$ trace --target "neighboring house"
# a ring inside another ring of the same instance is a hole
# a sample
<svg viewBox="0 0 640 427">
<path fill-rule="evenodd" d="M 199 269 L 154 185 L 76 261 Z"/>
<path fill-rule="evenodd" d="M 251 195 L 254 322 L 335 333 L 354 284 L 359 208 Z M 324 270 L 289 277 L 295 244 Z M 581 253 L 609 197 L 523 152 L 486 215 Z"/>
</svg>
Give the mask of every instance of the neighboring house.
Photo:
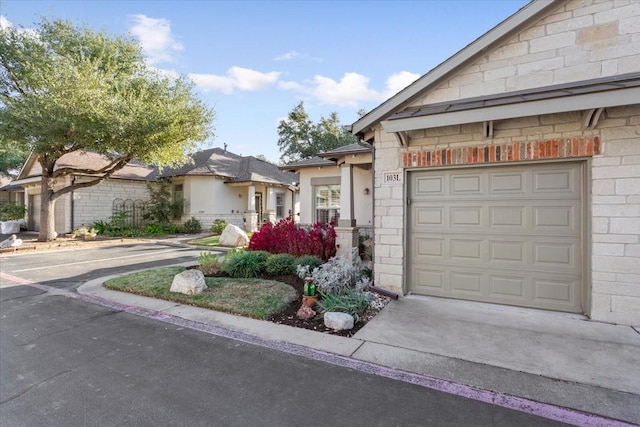
<svg viewBox="0 0 640 427">
<path fill-rule="evenodd" d="M 24 205 L 24 190 L 21 186 L 12 184 L 13 179 L 9 176 L 6 176 L 0 173 L 0 202 L 5 201 L 9 201 L 14 202 L 20 205 Z"/>
<path fill-rule="evenodd" d="M 72 191 L 55 200 L 55 231 L 59 234 L 67 233 L 81 226 L 89 226 L 96 220 L 108 221 L 115 211 L 126 210 L 130 212 L 130 222 L 141 222 L 142 207 L 149 197 L 146 181 L 156 181 L 157 170 L 131 161 L 124 168 L 117 171 L 110 177 L 97 185 Z M 39 231 L 40 219 L 41 167 L 32 153 L 23 166 L 16 180 L 11 183 L 12 188 L 18 186 L 24 189 L 24 201 L 27 208 L 27 230 Z M 80 151 L 64 154 L 58 161 L 56 168 L 68 167 L 97 170 L 108 164 L 107 158 L 97 153 Z M 56 189 L 67 185 L 73 181 L 78 182 L 92 180 L 91 176 L 79 174 L 65 177 L 65 181 L 57 184 Z"/>
<path fill-rule="evenodd" d="M 204 228 L 208 227 L 218 218 L 249 231 L 256 231 L 263 222 L 268 221 L 274 222 L 288 216 L 297 217 L 298 176 L 293 173 L 281 171 L 278 166 L 251 156 L 240 156 L 221 148 L 212 148 L 195 153 L 192 157 L 192 163 L 179 168 L 163 170 L 160 177 L 170 179 L 174 200 L 185 200 L 183 219 L 194 217 L 201 221 Z"/>
<path fill-rule="evenodd" d="M 375 229 L 374 278 L 376 285 L 391 291 L 581 313 L 595 320 L 640 325 L 640 2 L 582 1 L 533 1 L 352 125 L 352 133 L 374 145 L 374 219 Z"/>
<path fill-rule="evenodd" d="M 318 222 L 325 224 L 335 222 L 337 235 L 338 255 L 349 255 L 352 247 L 357 247 L 359 236 L 372 237 L 373 223 L 373 203 L 372 146 L 367 143 L 345 145 L 329 152 L 321 153 L 317 156 L 279 167 L 280 169 L 300 173 L 300 224 L 309 225 Z"/>
</svg>

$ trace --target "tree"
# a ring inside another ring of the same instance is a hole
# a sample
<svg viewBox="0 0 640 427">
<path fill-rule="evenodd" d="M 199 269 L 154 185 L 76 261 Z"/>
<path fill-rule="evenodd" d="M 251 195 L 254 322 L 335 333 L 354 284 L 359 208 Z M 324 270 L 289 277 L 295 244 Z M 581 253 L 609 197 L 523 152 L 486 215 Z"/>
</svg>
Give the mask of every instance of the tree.
<svg viewBox="0 0 640 427">
<path fill-rule="evenodd" d="M 16 144 L 12 144 L 1 139 L 0 140 L 0 175 L 13 176 L 24 163 L 27 158 L 29 153 L 26 147 Z"/>
<path fill-rule="evenodd" d="M 155 166 L 178 166 L 186 162 L 190 153 L 212 133 L 211 122 L 215 114 L 192 93 L 193 84 L 184 77 L 173 79 L 153 71 L 146 65 L 139 45 L 132 39 L 95 32 L 88 28 L 76 27 L 66 21 L 42 19 L 35 32 L 9 28 L 0 29 L 0 139 L 32 151 L 42 168 L 41 191 L 41 219 L 39 241 L 54 239 L 54 202 L 61 196 L 75 190 L 99 184 L 133 159 Z M 104 155 L 109 163 L 98 170 L 64 167 L 56 168 L 57 161 L 64 155 L 76 151 L 91 151 Z M 78 175 L 88 178 L 74 181 L 66 178 Z"/>
<path fill-rule="evenodd" d="M 357 142 L 356 137 L 342 127 L 337 112 L 331 112 L 328 118 L 322 117 L 316 125 L 312 122 L 304 108 L 302 100 L 288 115 L 286 119 L 280 121 L 278 128 L 278 144 L 281 154 L 280 160 L 287 163 L 314 156 L 319 153 L 332 150 L 336 148 Z"/>
</svg>

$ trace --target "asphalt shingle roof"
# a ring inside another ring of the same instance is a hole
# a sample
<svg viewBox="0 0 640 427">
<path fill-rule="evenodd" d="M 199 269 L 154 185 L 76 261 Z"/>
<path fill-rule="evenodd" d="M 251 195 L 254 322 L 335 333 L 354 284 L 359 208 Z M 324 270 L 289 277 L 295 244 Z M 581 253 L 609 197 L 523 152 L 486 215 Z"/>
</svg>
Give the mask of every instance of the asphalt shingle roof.
<svg viewBox="0 0 640 427">
<path fill-rule="evenodd" d="M 164 177 L 187 176 L 197 175 L 202 176 L 215 176 L 226 178 L 228 182 L 256 182 L 291 186 L 298 182 L 298 175 L 280 170 L 278 166 L 251 156 L 242 156 L 232 153 L 221 148 L 217 147 L 192 154 L 192 163 L 174 169 L 170 168 L 163 171 L 160 176 Z"/>
</svg>

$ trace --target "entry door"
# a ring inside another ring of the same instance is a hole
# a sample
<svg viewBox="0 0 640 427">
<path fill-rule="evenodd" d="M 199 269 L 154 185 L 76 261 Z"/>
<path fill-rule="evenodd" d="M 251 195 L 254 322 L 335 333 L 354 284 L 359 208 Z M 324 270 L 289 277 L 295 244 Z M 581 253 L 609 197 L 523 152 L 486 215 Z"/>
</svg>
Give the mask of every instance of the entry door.
<svg viewBox="0 0 640 427">
<path fill-rule="evenodd" d="M 262 197 L 262 193 L 260 192 L 256 192 L 255 195 L 255 208 L 258 215 L 258 221 L 260 225 L 263 221 L 263 212 Z"/>
<path fill-rule="evenodd" d="M 409 288 L 413 293 L 571 312 L 583 312 L 583 297 L 584 293 L 582 236 L 583 232 L 582 164 L 574 162 L 531 165 L 413 172 L 410 176 L 409 201 Z"/>
</svg>

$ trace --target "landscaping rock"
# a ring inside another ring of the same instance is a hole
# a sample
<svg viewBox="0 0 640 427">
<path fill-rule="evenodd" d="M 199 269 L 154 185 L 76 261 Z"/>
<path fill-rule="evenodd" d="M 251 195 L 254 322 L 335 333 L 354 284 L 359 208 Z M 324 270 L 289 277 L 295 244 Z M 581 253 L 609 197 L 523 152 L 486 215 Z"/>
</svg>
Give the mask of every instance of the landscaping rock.
<svg viewBox="0 0 640 427">
<path fill-rule="evenodd" d="M 16 238 L 16 235 L 13 235 L 8 238 L 0 243 L 0 249 L 3 249 L 11 247 L 17 247 L 21 245 L 22 244 L 22 240 Z"/>
<path fill-rule="evenodd" d="M 232 224 L 228 224 L 225 228 L 221 235 L 219 239 L 219 243 L 221 246 L 236 247 L 244 246 L 248 245 L 249 239 L 245 231 L 239 227 Z"/>
<path fill-rule="evenodd" d="M 326 327 L 336 330 L 348 330 L 354 328 L 354 320 L 353 316 L 347 313 L 335 312 L 328 312 L 324 314 L 324 323 Z"/>
<path fill-rule="evenodd" d="M 203 290 L 207 288 L 203 273 L 199 270 L 195 269 L 191 269 L 175 275 L 170 290 L 172 292 L 182 293 L 188 295 L 196 295 L 202 293 Z"/>
<path fill-rule="evenodd" d="M 310 307 L 303 305 L 302 305 L 298 311 L 297 310 L 296 316 L 300 319 L 304 320 L 308 320 L 316 316 L 316 312 Z"/>
</svg>

